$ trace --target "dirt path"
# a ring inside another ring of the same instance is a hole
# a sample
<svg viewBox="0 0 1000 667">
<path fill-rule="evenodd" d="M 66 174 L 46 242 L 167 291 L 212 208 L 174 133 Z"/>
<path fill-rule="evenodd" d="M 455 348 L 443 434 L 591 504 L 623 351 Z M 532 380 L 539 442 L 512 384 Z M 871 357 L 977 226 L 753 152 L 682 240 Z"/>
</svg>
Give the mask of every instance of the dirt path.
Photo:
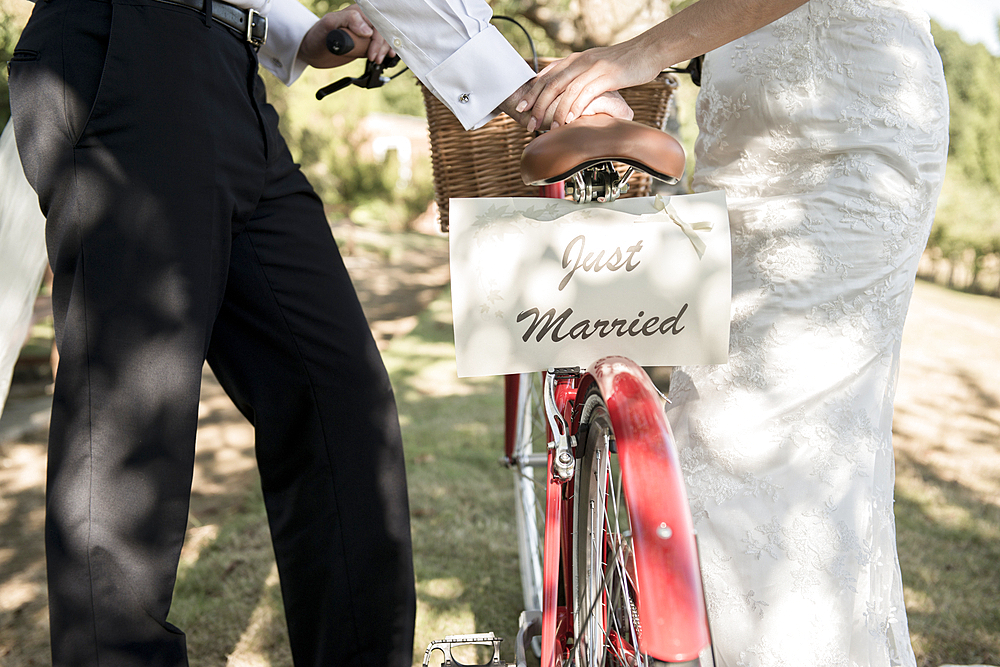
<svg viewBox="0 0 1000 667">
<path fill-rule="evenodd" d="M 1000 357 L 995 348 L 1000 336 L 1000 300 L 955 294 L 925 283 L 918 283 L 904 337 L 903 360 L 897 402 L 895 427 L 900 477 L 919 476 L 924 469 L 963 486 L 983 502 L 1000 504 Z M 0 663 L 11 667 L 48 663 L 44 562 L 42 543 L 46 397 L 15 394 L 0 426 Z M 418 315 L 448 281 L 446 242 L 431 237 L 401 249 L 360 252 L 346 259 L 381 347 L 410 330 Z M 205 524 L 243 497 L 255 478 L 251 430 L 210 375 L 206 374 L 200 411 L 197 464 L 191 511 Z M 185 548 L 186 552 L 200 548 L 199 528 L 194 528 Z"/>
<path fill-rule="evenodd" d="M 904 332 L 900 378 L 894 413 L 894 445 L 901 474 L 915 464 L 933 469 L 942 480 L 963 485 L 981 500 L 1000 507 L 1000 341 L 1000 300 L 953 292 L 928 283 L 918 282 Z"/>
</svg>

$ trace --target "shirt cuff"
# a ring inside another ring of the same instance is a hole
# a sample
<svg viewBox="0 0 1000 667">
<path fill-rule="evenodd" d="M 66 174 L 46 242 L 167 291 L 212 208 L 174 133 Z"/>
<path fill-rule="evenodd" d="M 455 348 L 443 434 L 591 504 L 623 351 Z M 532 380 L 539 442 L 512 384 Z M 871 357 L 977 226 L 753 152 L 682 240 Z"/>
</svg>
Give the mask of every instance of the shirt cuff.
<svg viewBox="0 0 1000 667">
<path fill-rule="evenodd" d="M 300 76 L 307 66 L 305 62 L 297 58 L 299 47 L 306 33 L 319 19 L 298 0 L 271 0 L 267 15 L 268 31 L 266 42 L 261 47 L 258 54 L 260 64 L 286 85 L 291 85 Z"/>
<path fill-rule="evenodd" d="M 428 73 L 425 83 L 434 95 L 447 106 L 467 130 L 474 129 L 483 125 L 497 115 L 496 108 L 527 81 L 535 76 L 534 71 L 494 26 L 490 26 L 471 39 L 439 65 Z"/>
</svg>

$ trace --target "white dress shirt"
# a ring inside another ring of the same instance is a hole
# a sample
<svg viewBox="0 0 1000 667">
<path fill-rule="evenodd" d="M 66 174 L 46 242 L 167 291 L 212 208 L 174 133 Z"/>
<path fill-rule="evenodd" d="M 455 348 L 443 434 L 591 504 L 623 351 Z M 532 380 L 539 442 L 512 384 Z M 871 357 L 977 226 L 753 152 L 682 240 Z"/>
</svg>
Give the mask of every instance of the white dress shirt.
<svg viewBox="0 0 1000 667">
<path fill-rule="evenodd" d="M 368 18 L 425 86 L 452 111 L 467 130 L 478 127 L 495 116 L 496 107 L 533 76 L 534 72 L 491 23 L 492 11 L 484 0 L 359 0 L 359 4 Z"/>
<path fill-rule="evenodd" d="M 496 115 L 496 107 L 535 74 L 525 61 L 490 23 L 492 11 L 484 0 L 360 0 L 358 4 L 376 28 L 387 40 L 409 68 L 455 115 L 467 130 L 479 127 Z M 259 54 L 261 64 L 287 85 L 295 82 L 307 65 L 296 58 L 299 46 L 306 32 L 318 19 L 297 0 L 227 0 L 232 4 L 248 9 L 252 8 L 268 18 L 268 37 Z"/>
</svg>

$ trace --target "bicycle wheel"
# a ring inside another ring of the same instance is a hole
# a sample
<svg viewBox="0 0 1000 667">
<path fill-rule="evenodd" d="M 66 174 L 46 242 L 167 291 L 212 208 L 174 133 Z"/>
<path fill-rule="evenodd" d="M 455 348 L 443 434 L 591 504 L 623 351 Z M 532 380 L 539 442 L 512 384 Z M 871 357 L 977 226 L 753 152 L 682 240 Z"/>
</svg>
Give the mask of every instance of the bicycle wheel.
<svg viewBox="0 0 1000 667">
<path fill-rule="evenodd" d="M 614 433 L 606 404 L 598 391 L 591 391 L 585 399 L 583 417 L 588 425 L 583 458 L 579 461 L 574 516 L 574 554 L 575 558 L 574 593 L 576 604 L 574 618 L 576 666 L 634 665 L 641 635 L 632 554 L 630 516 L 622 493 L 621 476 L 614 450 Z"/>
<path fill-rule="evenodd" d="M 637 532 L 636 516 L 626 500 L 611 414 L 598 386 L 591 386 L 584 399 L 581 421 L 585 434 L 582 456 L 578 462 L 574 508 L 573 552 L 574 632 L 573 664 L 577 667 L 593 667 L 676 664 L 697 667 L 698 658 L 666 663 L 641 653 L 643 628 L 639 616 L 642 591 L 636 554 L 639 549 L 633 538 Z M 694 595 L 701 599 L 700 576 Z M 643 506 L 643 511 L 653 510 L 655 515 L 660 509 Z"/>
<path fill-rule="evenodd" d="M 519 376 L 517 407 L 517 419 L 513 459 L 516 518 L 520 569 L 524 607 L 525 611 L 542 611 L 542 560 L 545 512 L 545 471 L 547 463 L 547 426 L 542 395 L 543 387 L 542 373 L 524 373 Z"/>
</svg>

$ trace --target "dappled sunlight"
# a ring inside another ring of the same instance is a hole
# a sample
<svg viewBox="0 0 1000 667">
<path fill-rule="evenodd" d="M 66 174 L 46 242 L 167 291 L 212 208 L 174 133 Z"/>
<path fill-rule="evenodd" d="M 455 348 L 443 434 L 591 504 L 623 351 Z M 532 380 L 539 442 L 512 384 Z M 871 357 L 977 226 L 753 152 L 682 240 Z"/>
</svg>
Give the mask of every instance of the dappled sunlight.
<svg viewBox="0 0 1000 667">
<path fill-rule="evenodd" d="M 12 578 L 0 583 L 0 613 L 9 613 L 45 598 L 45 580 L 44 565 L 40 563 L 33 563 Z M 10 555 L 11 549 L 2 549 L 0 553 L 0 563 L 11 560 Z"/>
<path fill-rule="evenodd" d="M 214 524 L 207 525 L 190 528 L 187 532 L 184 544 L 181 552 L 180 563 L 180 567 L 192 567 L 197 561 L 203 548 L 217 539 L 219 532 L 219 526 Z"/>
<path fill-rule="evenodd" d="M 450 635 L 476 632 L 475 616 L 469 604 L 456 602 L 451 598 L 437 598 L 418 591 L 414 654 L 414 664 L 420 664 L 425 650 L 430 641 Z"/>
<path fill-rule="evenodd" d="M 28 443 L 12 443 L 4 445 L 3 464 L 0 468 L 0 499 L 9 498 L 15 494 L 44 486 L 45 481 L 46 463 L 45 457 L 46 445 L 42 442 L 32 442 Z M 4 521 L 7 503 L 0 500 L 0 521 Z"/>
<path fill-rule="evenodd" d="M 490 426 L 481 420 L 469 422 L 459 422 L 454 424 L 452 428 L 452 432 L 460 435 L 465 438 L 474 437 L 489 437 Z"/>
<path fill-rule="evenodd" d="M 904 330 L 900 379 L 897 393 L 893 432 L 895 449 L 916 463 L 932 468 L 942 481 L 961 485 L 976 497 L 977 501 L 1000 507 L 1000 359 L 996 354 L 996 341 L 1000 339 L 1000 301 L 986 297 L 959 294 L 918 281 L 915 291 L 923 306 L 911 310 Z M 976 313 L 974 318 L 962 313 Z"/>
<path fill-rule="evenodd" d="M 20 440 L 0 443 L 0 553 L 0 663 L 14 665 L 28 665 L 33 656 L 49 654 L 47 584 L 44 556 L 44 504 L 46 435 L 36 430 Z"/>
<path fill-rule="evenodd" d="M 433 397 L 450 396 L 465 396 L 481 392 L 483 381 L 470 381 L 458 378 L 454 361 L 431 364 L 422 369 L 420 373 L 411 378 L 409 384 L 411 389 L 423 396 Z"/>
<path fill-rule="evenodd" d="M 977 507 L 978 503 L 996 503 L 995 494 L 980 494 L 968 486 L 936 475 L 930 479 L 921 473 L 920 468 L 905 460 L 905 453 L 899 461 L 896 482 L 896 499 L 908 499 L 920 508 L 927 520 L 946 530 L 962 531 L 981 540 L 1000 540 L 1000 524 L 981 514 L 981 508 Z M 964 498 L 968 504 L 963 504 L 955 500 L 955 495 Z"/>
<path fill-rule="evenodd" d="M 265 588 L 261 596 L 261 601 L 253 611 L 246 627 L 226 662 L 227 667 L 269 667 L 273 664 L 270 657 L 274 642 L 274 626 L 278 624 L 284 625 L 284 620 L 273 602 L 273 593 L 278 585 L 278 576 L 277 567 L 273 566 L 265 582 Z"/>
<path fill-rule="evenodd" d="M 926 614 L 930 614 L 936 612 L 936 605 L 932 596 L 923 591 L 920 591 L 910 587 L 904 586 L 904 598 L 907 610 L 910 613 L 916 612 Z"/>
<path fill-rule="evenodd" d="M 201 399 L 199 405 L 199 425 L 196 442 L 196 454 L 192 493 L 197 499 L 209 496 L 224 496 L 232 493 L 233 483 L 237 477 L 255 474 L 256 462 L 254 447 L 254 429 L 238 411 L 206 365 L 203 372 Z M 193 507 L 192 513 L 197 515 L 199 507 Z"/>
<path fill-rule="evenodd" d="M 402 409 L 407 402 L 451 396 L 470 396 L 491 390 L 495 378 L 459 378 L 457 374 L 452 328 L 451 305 L 450 300 L 446 295 L 431 303 L 410 335 L 393 341 L 384 356 L 386 366 L 393 378 L 394 388 Z"/>
<path fill-rule="evenodd" d="M 423 581 L 418 583 L 417 588 L 418 595 L 445 600 L 453 600 L 459 598 L 464 592 L 465 588 L 461 579 L 453 578 L 440 578 Z"/>
<path fill-rule="evenodd" d="M 1000 361 L 995 350 L 1000 334 L 1000 300 L 954 292 L 918 281 L 903 336 L 900 373 L 893 424 L 896 471 L 895 514 L 904 592 L 913 646 L 923 665 L 983 663 L 995 665 L 1000 657 L 1000 590 L 994 567 L 1000 555 Z"/>
</svg>

